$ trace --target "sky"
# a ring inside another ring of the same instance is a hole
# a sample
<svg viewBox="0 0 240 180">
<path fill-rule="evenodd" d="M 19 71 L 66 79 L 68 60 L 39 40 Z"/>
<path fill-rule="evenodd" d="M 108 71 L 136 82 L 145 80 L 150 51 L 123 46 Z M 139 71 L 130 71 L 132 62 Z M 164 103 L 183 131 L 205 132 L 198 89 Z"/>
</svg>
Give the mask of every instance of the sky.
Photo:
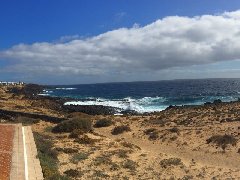
<svg viewBox="0 0 240 180">
<path fill-rule="evenodd" d="M 240 78 L 240 0 L 219 0 L 215 1 L 207 0 L 118 0 L 43 0 L 39 1 L 25 0 L 10 0 L 8 1 L 0 1 L 0 80 L 13 81 L 21 81 L 44 84 L 76 84 L 87 83 L 164 80 L 169 79 L 216 78 Z"/>
</svg>

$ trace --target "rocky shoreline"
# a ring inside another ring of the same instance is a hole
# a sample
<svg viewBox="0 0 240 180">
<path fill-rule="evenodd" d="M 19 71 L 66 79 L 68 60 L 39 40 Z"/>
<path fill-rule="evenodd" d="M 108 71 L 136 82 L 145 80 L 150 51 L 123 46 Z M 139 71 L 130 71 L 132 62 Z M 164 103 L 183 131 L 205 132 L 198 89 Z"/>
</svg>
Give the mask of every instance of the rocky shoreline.
<svg viewBox="0 0 240 180">
<path fill-rule="evenodd" d="M 24 97 L 29 99 L 32 100 L 37 100 L 39 104 L 41 103 L 45 106 L 59 111 L 71 113 L 76 112 L 80 112 L 85 113 L 91 115 L 112 115 L 116 114 L 131 115 L 153 115 L 159 112 L 144 113 L 140 113 L 135 111 L 130 110 L 126 110 L 108 106 L 96 105 L 64 105 L 66 102 L 79 100 L 78 99 L 57 97 L 45 96 L 37 95 L 42 93 L 45 88 L 48 86 L 44 86 L 35 84 L 27 84 L 21 89 L 11 88 L 8 92 L 13 93 L 16 95 L 24 95 Z M 175 106 L 171 105 L 165 109 L 166 111 L 171 109 L 175 109 L 175 110 L 184 108 L 205 107 L 216 107 L 237 102 L 239 102 L 239 100 L 230 102 L 223 102 L 219 99 L 217 99 L 213 102 L 205 102 L 204 104 L 200 105 L 189 105 Z"/>
</svg>

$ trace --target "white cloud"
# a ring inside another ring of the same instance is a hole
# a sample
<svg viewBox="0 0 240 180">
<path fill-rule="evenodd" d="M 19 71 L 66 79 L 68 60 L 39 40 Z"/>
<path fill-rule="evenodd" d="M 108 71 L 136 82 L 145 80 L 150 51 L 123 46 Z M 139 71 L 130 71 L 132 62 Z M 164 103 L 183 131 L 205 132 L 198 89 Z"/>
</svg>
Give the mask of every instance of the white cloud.
<svg viewBox="0 0 240 180">
<path fill-rule="evenodd" d="M 148 25 L 141 27 L 123 28 L 108 32 L 86 39 L 76 39 L 65 42 L 49 43 L 45 42 L 28 45 L 24 44 L 20 44 L 6 50 L 0 51 L 0 59 L 14 60 L 15 63 L 1 69 L 2 72 L 28 73 L 34 75 L 47 73 L 53 76 L 64 75 L 71 77 L 76 77 L 76 75 L 93 76 L 109 76 L 136 72 L 136 74 L 143 72 L 152 73 L 175 67 L 181 67 L 219 62 L 240 59 L 240 11 L 228 12 L 218 15 L 206 15 L 194 17 L 188 17 L 170 16 L 156 21 Z"/>
</svg>

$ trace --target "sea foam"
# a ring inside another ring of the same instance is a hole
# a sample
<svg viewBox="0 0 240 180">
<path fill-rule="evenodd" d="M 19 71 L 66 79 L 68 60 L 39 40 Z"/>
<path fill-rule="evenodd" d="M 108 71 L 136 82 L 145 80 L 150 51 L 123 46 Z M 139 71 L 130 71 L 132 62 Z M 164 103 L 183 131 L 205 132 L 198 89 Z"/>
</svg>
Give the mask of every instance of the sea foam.
<svg viewBox="0 0 240 180">
<path fill-rule="evenodd" d="M 167 106 L 160 106 L 156 103 L 163 100 L 163 98 L 161 97 L 146 97 L 138 99 L 134 99 L 129 97 L 127 97 L 123 99 L 114 100 L 99 98 L 94 99 L 96 100 L 78 101 L 73 101 L 67 102 L 63 105 L 100 105 L 105 106 L 118 108 L 124 110 L 133 110 L 141 113 L 148 112 L 161 111 L 165 109 L 166 109 Z"/>
</svg>

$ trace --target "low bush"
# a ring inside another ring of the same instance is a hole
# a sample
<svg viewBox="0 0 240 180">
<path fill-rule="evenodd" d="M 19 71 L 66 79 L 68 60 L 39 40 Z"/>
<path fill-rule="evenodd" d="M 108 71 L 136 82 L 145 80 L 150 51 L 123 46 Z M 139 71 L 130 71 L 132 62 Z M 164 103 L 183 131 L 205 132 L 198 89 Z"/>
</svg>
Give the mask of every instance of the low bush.
<svg viewBox="0 0 240 180">
<path fill-rule="evenodd" d="M 74 142 L 76 142 L 80 144 L 94 144 L 97 140 L 90 138 L 86 135 L 82 135 L 84 136 L 75 139 Z"/>
<path fill-rule="evenodd" d="M 119 158 L 128 158 L 128 152 L 131 152 L 126 150 L 120 149 L 114 152 Z"/>
<path fill-rule="evenodd" d="M 74 178 L 83 176 L 82 175 L 82 173 L 77 170 L 71 169 L 68 170 L 63 173 L 66 174 L 68 176 Z"/>
<path fill-rule="evenodd" d="M 146 130 L 143 132 L 147 135 L 152 134 L 150 133 L 154 132 L 158 130 L 155 128 L 150 128 Z"/>
<path fill-rule="evenodd" d="M 113 124 L 112 120 L 108 119 L 101 119 L 97 121 L 94 126 L 96 128 L 107 127 L 112 125 Z"/>
<path fill-rule="evenodd" d="M 174 127 L 168 130 L 173 133 L 177 133 L 177 134 L 181 131 L 176 127 Z"/>
<path fill-rule="evenodd" d="M 159 136 L 157 131 L 158 130 L 154 128 L 150 128 L 146 130 L 143 132 L 147 135 L 149 135 L 149 140 L 156 140 Z"/>
<path fill-rule="evenodd" d="M 63 152 L 67 154 L 77 153 L 79 151 L 77 149 L 69 148 L 55 148 L 55 150 L 59 152 Z"/>
<path fill-rule="evenodd" d="M 175 166 L 182 165 L 183 164 L 180 158 L 170 158 L 168 159 L 164 159 L 160 161 L 160 165 L 164 168 L 167 168 L 169 166 Z"/>
<path fill-rule="evenodd" d="M 79 153 L 78 153 L 74 155 L 73 156 L 70 160 L 72 163 L 76 164 L 80 161 L 87 159 L 88 159 L 89 154 L 81 152 Z"/>
<path fill-rule="evenodd" d="M 94 165 L 98 166 L 101 165 L 105 165 L 113 163 L 112 162 L 112 161 L 108 156 L 104 155 L 103 156 L 99 156 L 94 159 Z"/>
<path fill-rule="evenodd" d="M 237 140 L 234 136 L 230 135 L 226 135 L 226 134 L 224 135 L 215 135 L 206 140 L 207 142 L 207 144 L 212 143 L 216 144 L 217 146 L 223 148 L 221 149 L 225 150 L 228 144 L 229 145 L 235 146 L 237 142 Z"/>
<path fill-rule="evenodd" d="M 132 171 L 135 171 L 138 166 L 139 165 L 135 162 L 129 159 L 125 160 L 127 161 L 124 161 L 122 166 L 124 167 L 122 168 L 128 169 Z"/>
<path fill-rule="evenodd" d="M 65 180 L 69 179 L 65 177 L 60 175 L 58 171 L 58 161 L 57 157 L 58 153 L 54 148 L 53 150 L 53 145 L 51 137 L 34 132 L 34 137 L 36 144 L 38 152 L 38 158 L 39 158 L 43 173 L 44 177 L 44 179 L 49 180 Z"/>
<path fill-rule="evenodd" d="M 110 176 L 103 171 L 96 170 L 93 174 L 92 176 L 95 177 L 92 179 L 109 179 Z"/>
<path fill-rule="evenodd" d="M 69 138 L 78 138 L 79 136 L 84 134 L 84 131 L 80 129 L 76 129 L 74 130 L 70 133 Z"/>
<path fill-rule="evenodd" d="M 111 133 L 114 135 L 123 134 L 121 133 L 126 132 L 131 131 L 130 127 L 126 125 L 121 125 L 123 126 L 117 126 L 113 129 Z"/>
<path fill-rule="evenodd" d="M 77 129 L 80 130 L 82 130 L 84 132 L 89 132 L 92 128 L 92 121 L 90 119 L 86 118 L 81 119 L 79 118 L 75 118 L 73 119 L 64 121 L 55 126 L 52 130 L 53 133 L 64 133 L 71 132 Z"/>
</svg>

